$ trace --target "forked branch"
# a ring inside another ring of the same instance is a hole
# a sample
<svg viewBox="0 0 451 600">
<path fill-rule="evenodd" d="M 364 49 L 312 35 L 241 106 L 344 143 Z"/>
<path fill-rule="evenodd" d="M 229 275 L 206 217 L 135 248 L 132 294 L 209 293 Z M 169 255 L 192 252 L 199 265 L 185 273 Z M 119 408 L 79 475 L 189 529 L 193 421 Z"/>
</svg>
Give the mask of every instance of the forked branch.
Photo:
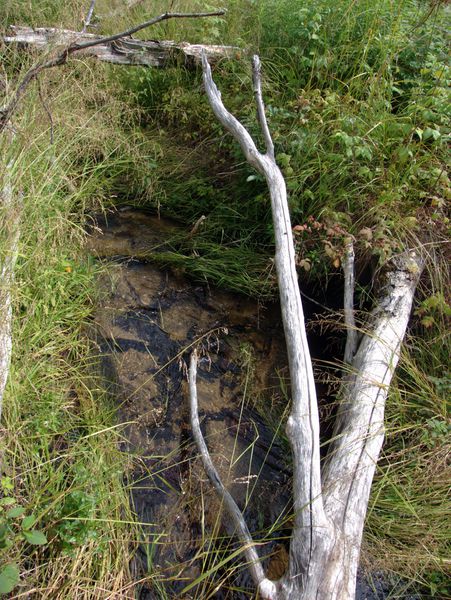
<svg viewBox="0 0 451 600">
<path fill-rule="evenodd" d="M 261 96 L 260 65 L 258 57 L 254 57 L 254 87 L 256 94 L 258 116 L 266 143 L 267 153 L 261 155 L 248 132 L 237 119 L 226 110 L 219 91 L 213 81 L 209 64 L 204 55 L 203 64 L 205 89 L 214 113 L 223 126 L 232 134 L 239 143 L 249 163 L 265 176 L 270 194 L 274 229 L 276 252 L 275 258 L 283 321 L 288 354 L 292 392 L 292 410 L 286 427 L 294 455 L 294 499 L 295 521 L 290 551 L 290 567 L 288 577 L 298 585 L 308 576 L 314 549 L 322 546 L 322 538 L 327 535 L 328 524 L 324 511 L 321 488 L 319 440 L 319 421 L 315 385 L 296 270 L 295 255 L 285 181 L 275 161 Z"/>
<path fill-rule="evenodd" d="M 386 282 L 369 320 L 366 333 L 358 345 L 354 314 L 354 251 L 351 241 L 347 246 L 344 261 L 345 283 L 345 320 L 348 332 L 345 357 L 350 369 L 343 379 L 337 423 L 322 480 L 320 474 L 319 443 L 319 421 L 315 387 L 295 264 L 295 257 L 285 183 L 274 157 L 274 151 L 266 120 L 261 93 L 259 58 L 254 58 L 254 85 L 258 117 L 266 144 L 266 154 L 260 153 L 250 135 L 237 119 L 225 109 L 219 92 L 213 81 L 207 58 L 203 56 L 204 84 L 210 103 L 217 118 L 239 143 L 249 163 L 265 176 L 270 191 L 276 250 L 276 265 L 281 306 L 290 369 L 292 408 L 286 427 L 293 454 L 293 500 L 295 515 L 290 550 L 288 570 L 278 582 L 268 582 L 267 592 L 260 589 L 261 598 L 284 600 L 352 600 L 355 596 L 356 577 L 363 526 L 374 472 L 384 434 L 384 407 L 392 377 L 399 358 L 400 346 L 406 330 L 416 286 L 423 263 L 417 255 L 407 253 L 394 258 L 386 268 Z"/>
</svg>

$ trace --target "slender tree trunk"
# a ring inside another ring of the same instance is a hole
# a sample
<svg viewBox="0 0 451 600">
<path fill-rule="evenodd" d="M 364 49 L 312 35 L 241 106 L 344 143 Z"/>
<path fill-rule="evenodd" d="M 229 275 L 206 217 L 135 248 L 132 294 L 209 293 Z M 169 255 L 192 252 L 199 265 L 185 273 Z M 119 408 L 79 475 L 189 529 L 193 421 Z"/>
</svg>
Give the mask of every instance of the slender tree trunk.
<svg viewBox="0 0 451 600">
<path fill-rule="evenodd" d="M 250 570 L 260 597 L 266 600 L 354 600 L 361 541 L 371 485 L 384 435 L 384 412 L 385 404 L 407 326 L 415 290 L 422 267 L 422 260 L 416 254 L 407 252 L 396 257 L 387 265 L 380 291 L 363 336 L 358 344 L 353 311 L 354 253 L 350 239 L 346 247 L 344 308 L 348 334 L 345 355 L 348 371 L 343 378 L 338 415 L 333 438 L 324 468 L 320 467 L 319 440 L 319 419 L 315 386 L 295 263 L 295 255 L 285 181 L 275 161 L 274 149 L 265 116 L 261 91 L 259 58 L 253 57 L 254 88 L 258 117 L 266 146 L 266 154 L 260 153 L 250 135 L 238 120 L 225 109 L 220 94 L 213 81 L 207 59 L 204 54 L 203 63 L 205 89 L 214 113 L 222 124 L 239 142 L 248 162 L 266 178 L 271 200 L 276 252 L 275 258 L 281 306 L 291 378 L 292 406 L 287 425 L 287 433 L 292 447 L 294 470 L 293 479 L 294 521 L 287 573 L 275 583 L 265 577 L 261 564 L 256 568 L 257 552 L 247 553 L 250 540 L 246 526 L 238 527 L 238 534 L 251 564 Z M 211 480 L 222 499 L 229 505 L 212 464 L 203 438 L 199 439 L 197 409 L 193 401 L 195 394 L 195 356 L 190 369 L 191 416 L 199 451 Z M 236 515 L 236 523 L 241 523 L 242 516 Z"/>
<path fill-rule="evenodd" d="M 0 263 L 0 420 L 2 412 L 4 393 L 9 373 L 12 348 L 12 287 L 14 283 L 14 270 L 17 257 L 20 232 L 19 225 L 19 209 L 14 199 L 11 178 L 13 163 L 11 162 L 5 167 L 3 186 L 0 192 L 0 229 L 5 250 Z"/>
</svg>

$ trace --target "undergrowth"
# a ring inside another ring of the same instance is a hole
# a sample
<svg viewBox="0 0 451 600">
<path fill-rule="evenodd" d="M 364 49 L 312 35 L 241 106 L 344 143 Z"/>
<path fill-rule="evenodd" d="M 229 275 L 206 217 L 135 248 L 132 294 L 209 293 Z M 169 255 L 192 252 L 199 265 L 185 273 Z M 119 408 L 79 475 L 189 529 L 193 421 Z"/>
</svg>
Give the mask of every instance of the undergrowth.
<svg viewBox="0 0 451 600">
<path fill-rule="evenodd" d="M 114 192 L 114 181 L 148 158 L 140 150 L 142 143 L 139 133 L 124 129 L 132 111 L 108 92 L 109 80 L 105 70 L 82 60 L 40 76 L 40 87 L 31 86 L 14 119 L 14 127 L 0 139 L 1 173 L 0 189 L 10 178 L 17 226 L 20 234 L 13 297 L 13 355 L 2 415 L 0 499 L 0 594 L 12 590 L 9 597 L 64 598 L 101 598 L 110 593 L 132 598 L 134 585 L 129 566 L 139 534 L 124 483 L 130 460 L 118 450 L 121 439 L 112 401 L 108 396 L 99 375 L 98 351 L 90 334 L 97 297 L 96 281 L 103 268 L 84 252 L 86 222 L 93 212 L 101 211 Z M 7 96 L 35 57 L 23 58 L 7 48 L 1 48 L 3 93 Z M 2 219 L 1 258 L 9 252 L 10 233 L 8 224 Z M 11 3 L 0 10 L 10 9 L 9 18 L 15 16 Z"/>
<path fill-rule="evenodd" d="M 265 297 L 275 294 L 271 216 L 265 182 L 244 162 L 240 149 L 214 120 L 202 90 L 201 73 L 177 64 L 163 71 L 113 68 L 79 57 L 63 68 L 43 74 L 20 107 L 14 143 L 6 136 L 1 141 L 2 166 L 14 159 L 13 190 L 20 215 L 21 236 L 14 294 L 14 354 L 3 414 L 1 495 L 8 500 L 0 506 L 2 551 L 0 567 L 17 563 L 22 578 L 14 593 L 46 598 L 134 596 L 129 563 L 139 535 L 122 481 L 128 466 L 117 449 L 120 436 L 112 407 L 98 379 L 95 353 L 85 333 L 94 311 L 96 277 L 100 267 L 82 252 L 86 217 L 119 203 L 134 204 L 177 219 L 190 229 L 204 215 L 201 227 L 172 253 L 158 254 L 158 260 L 234 290 Z M 300 277 L 314 291 L 339 273 L 342 236 L 355 236 L 360 273 L 376 270 L 394 252 L 409 245 L 428 247 L 432 274 L 425 282 L 388 410 L 388 435 L 369 510 L 364 556 L 367 565 L 396 572 L 424 586 L 431 597 L 446 597 L 449 508 L 445 474 L 449 437 L 447 355 L 449 314 L 446 259 L 441 249 L 450 234 L 445 205 L 450 193 L 445 158 L 449 138 L 447 40 L 448 13 L 444 2 L 370 0 L 338 2 L 327 0 L 228 0 L 226 18 L 164 23 L 141 37 L 233 44 L 240 48 L 234 60 L 217 63 L 213 74 L 228 106 L 260 141 L 252 95 L 249 53 L 258 50 L 263 62 L 264 96 L 278 161 L 286 178 L 299 255 Z M 89 3 L 74 0 L 67 3 L 5 1 L 0 8 L 2 22 L 80 28 Z M 125 15 L 119 1 L 97 3 L 97 27 L 104 34 L 140 21 L 149 10 L 140 3 Z M 1 94 L 7 97 L 36 56 L 1 47 Z M 201 1 L 175 0 L 170 10 L 207 9 Z M 213 556 L 205 552 L 206 572 L 216 573 Z M 168 9 L 169 2 L 152 2 L 153 15 Z M 30 544 L 29 530 L 41 533 Z"/>
</svg>

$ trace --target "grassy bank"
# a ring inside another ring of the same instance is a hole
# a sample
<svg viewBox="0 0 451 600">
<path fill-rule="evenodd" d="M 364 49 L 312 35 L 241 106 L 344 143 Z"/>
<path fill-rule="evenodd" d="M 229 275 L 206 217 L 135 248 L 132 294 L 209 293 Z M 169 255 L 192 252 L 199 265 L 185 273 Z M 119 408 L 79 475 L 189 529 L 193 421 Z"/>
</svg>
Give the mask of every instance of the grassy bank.
<svg viewBox="0 0 451 600">
<path fill-rule="evenodd" d="M 201 88 L 201 74 L 178 64 L 164 71 L 116 68 L 80 58 L 65 66 L 42 74 L 39 88 L 32 85 L 17 115 L 15 140 L 5 137 L 0 141 L 1 165 L 14 162 L 12 176 L 21 233 L 14 296 L 14 354 L 3 414 L 1 494 L 6 500 L 0 507 L 0 568 L 16 563 L 22 580 L 13 593 L 52 598 L 134 597 L 129 564 L 138 536 L 123 482 L 128 466 L 117 448 L 120 437 L 111 403 L 96 376 L 96 357 L 86 332 L 93 315 L 99 266 L 83 252 L 84 226 L 91 213 L 118 203 L 134 204 L 177 219 L 190 228 L 204 215 L 200 230 L 158 260 L 184 270 L 192 276 L 252 295 L 274 295 L 272 224 L 265 184 L 244 162 L 240 150 L 215 122 Z M 445 368 L 449 354 L 446 248 L 450 228 L 445 209 L 450 190 L 445 161 L 450 126 L 446 106 L 450 70 L 445 66 L 447 15 L 442 2 L 361 2 L 228 0 L 228 16 L 209 20 L 167 22 L 141 37 L 233 44 L 261 54 L 265 76 L 264 93 L 278 160 L 286 176 L 299 253 L 301 280 L 323 299 L 329 284 L 339 279 L 341 243 L 344 233 L 355 236 L 359 270 L 367 279 L 392 253 L 409 244 L 428 248 L 429 263 L 388 410 L 388 435 L 370 505 L 363 559 L 368 567 L 391 570 L 424 587 L 425 597 L 446 597 L 446 575 L 449 570 L 449 505 L 446 474 L 450 432 L 446 401 L 451 379 Z M 6 1 L 0 9 L 1 22 L 79 28 L 89 3 L 76 0 L 67 3 Z M 236 60 L 217 64 L 214 74 L 226 103 L 258 139 L 247 54 L 244 50 Z M 100 30 L 106 33 L 143 20 L 147 13 L 141 3 L 124 15 L 119 1 L 96 3 Z M 36 56 L 1 47 L 3 89 L 9 93 Z M 202 3 L 189 0 L 171 2 L 171 10 L 206 9 Z M 152 14 L 167 10 L 169 2 L 152 2 Z M 369 293 L 363 277 L 359 291 L 363 307 Z M 4 233 L 0 257 L 9 251 Z"/>
<path fill-rule="evenodd" d="M 2 185 L 6 176 L 5 164 L 9 167 L 20 239 L 13 294 L 14 315 L 12 364 L 4 404 L 0 448 L 2 459 L 0 490 L 0 592 L 13 587 L 12 597 L 61 598 L 104 598 L 108 593 L 134 596 L 129 564 L 138 536 L 123 479 L 129 464 L 117 448 L 122 434 L 118 431 L 112 402 L 98 377 L 97 350 L 87 335 L 97 300 L 96 281 L 102 268 L 84 252 L 85 224 L 91 213 L 102 209 L 114 191 L 114 181 L 123 171 L 128 173 L 146 156 L 139 152 L 140 140 L 125 125 L 131 114 L 127 106 L 109 93 L 111 84 L 103 67 L 76 60 L 69 66 L 41 75 L 39 87 L 32 85 L 14 121 L 15 136 L 8 132 L 0 142 Z M 35 58 L 1 48 L 4 81 L 10 91 Z M 39 20 L 42 3 L 36 3 L 37 12 L 16 16 L 14 4 L 6 5 L 8 19 Z M 3 218 L 1 256 L 8 254 L 9 225 Z M 64 18 L 60 12 L 52 18 L 46 12 L 47 25 Z M 71 12 L 66 5 L 64 17 L 71 27 Z"/>
</svg>

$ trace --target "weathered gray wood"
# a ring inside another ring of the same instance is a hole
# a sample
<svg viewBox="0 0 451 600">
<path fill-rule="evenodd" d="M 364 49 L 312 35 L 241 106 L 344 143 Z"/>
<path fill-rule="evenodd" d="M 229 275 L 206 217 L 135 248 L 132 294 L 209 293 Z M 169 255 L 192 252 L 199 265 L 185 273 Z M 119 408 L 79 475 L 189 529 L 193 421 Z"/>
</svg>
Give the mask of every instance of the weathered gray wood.
<svg viewBox="0 0 451 600">
<path fill-rule="evenodd" d="M 182 56 L 188 64 L 200 64 L 202 52 L 206 53 L 210 62 L 223 58 L 230 58 L 236 55 L 239 49 L 231 46 L 205 45 L 183 43 L 176 43 L 172 41 L 141 41 L 130 36 L 101 43 L 80 50 L 79 54 L 94 57 L 102 61 L 114 64 L 163 68 L 177 56 Z M 17 44 L 44 49 L 98 41 L 103 38 L 94 34 L 54 28 L 36 28 L 17 26 L 10 26 L 7 35 L 2 38 L 5 43 L 11 45 Z"/>
<path fill-rule="evenodd" d="M 190 411 L 190 418 L 193 435 L 205 470 L 209 479 L 216 491 L 219 497 L 224 504 L 229 515 L 236 529 L 240 539 L 243 543 L 243 552 L 245 556 L 249 570 L 257 588 L 265 579 L 265 575 L 250 533 L 243 516 L 239 508 L 231 495 L 223 484 L 218 473 L 213 464 L 200 427 L 198 411 L 197 389 L 196 385 L 197 367 L 197 351 L 195 348 L 191 355 L 189 373 Z"/>
<path fill-rule="evenodd" d="M 248 162 L 266 178 L 271 198 L 276 250 L 276 264 L 283 320 L 289 360 L 292 391 L 292 408 L 287 425 L 287 433 L 292 447 L 294 469 L 293 492 L 295 515 L 287 573 L 276 583 L 265 578 L 258 583 L 259 597 L 268 600 L 354 600 L 361 539 L 371 485 L 384 434 L 384 408 L 389 388 L 399 357 L 400 348 L 407 326 L 415 290 L 422 267 L 422 260 L 415 254 L 402 254 L 391 261 L 386 270 L 386 279 L 364 335 L 358 347 L 353 308 L 354 278 L 354 253 L 351 241 L 347 244 L 344 264 L 345 280 L 345 322 L 349 331 L 345 357 L 350 369 L 343 378 L 340 409 L 332 444 L 321 481 L 319 457 L 319 422 L 313 371 L 306 337 L 305 324 L 295 265 L 295 256 L 285 182 L 274 158 L 273 146 L 266 120 L 261 93 L 259 59 L 254 57 L 254 87 L 258 115 L 268 153 L 261 155 L 248 132 L 237 119 L 224 108 L 219 91 L 213 82 L 206 55 L 203 61 L 205 89 L 214 113 L 218 119 L 240 144 Z M 246 538 L 241 535 L 241 541 L 246 545 Z"/>
<path fill-rule="evenodd" d="M 18 251 L 19 238 L 20 234 L 18 209 L 14 202 L 11 179 L 12 161 L 5 168 L 3 186 L 0 192 L 0 225 L 3 232 L 6 252 L 0 265 L 0 420 L 2 412 L 4 393 L 9 373 L 12 348 L 12 288 L 14 281 L 14 272 Z"/>
<path fill-rule="evenodd" d="M 355 278 L 354 272 L 355 254 L 352 239 L 348 239 L 345 244 L 345 252 L 343 260 L 344 286 L 344 317 L 346 329 L 346 344 L 344 354 L 344 363 L 350 365 L 357 349 L 358 339 L 354 311 L 354 300 Z"/>
<path fill-rule="evenodd" d="M 368 321 L 367 327 L 351 365 L 351 373 L 344 378 L 340 395 L 340 405 L 331 445 L 323 475 L 323 492 L 327 516 L 332 520 L 341 538 L 343 551 L 336 556 L 336 560 L 328 572 L 329 582 L 323 581 L 331 589 L 332 581 L 341 581 L 341 594 L 335 593 L 329 598 L 354 598 L 356 577 L 361 540 L 371 486 L 384 436 L 384 420 L 385 404 L 396 367 L 399 360 L 401 346 L 407 327 L 415 291 L 423 266 L 422 258 L 414 253 L 407 252 L 394 257 L 386 266 L 377 301 Z"/>
<path fill-rule="evenodd" d="M 99 37 L 92 34 L 76 33 L 75 40 L 71 36 L 74 32 L 69 31 L 70 41 L 62 45 L 51 57 L 44 60 L 29 69 L 21 80 L 8 103 L 0 109 L 0 134 L 5 130 L 20 101 L 31 82 L 35 80 L 43 70 L 52 68 L 65 64 L 71 56 L 77 53 L 90 51 L 95 47 L 105 47 L 108 54 L 107 46 L 114 45 L 118 48 L 117 54 L 121 54 L 120 45 L 122 39 L 134 41 L 132 36 L 136 33 L 156 24 L 171 19 L 200 18 L 223 15 L 225 10 L 211 12 L 185 13 L 164 13 L 116 34 L 103 37 Z M 13 43 L 16 36 L 13 36 L 9 43 Z M 127 62 L 123 64 L 131 64 Z"/>
<path fill-rule="evenodd" d="M 312 568 L 311 561 L 316 547 L 324 547 L 323 537 L 327 535 L 329 527 L 324 510 L 321 492 L 319 437 L 319 421 L 315 385 L 295 264 L 295 254 L 285 182 L 272 154 L 264 112 L 260 86 L 254 83 L 254 90 L 257 96 L 258 114 L 269 153 L 261 155 L 250 135 L 237 119 L 226 110 L 222 102 L 220 93 L 213 81 L 207 57 L 203 56 L 203 64 L 205 89 L 214 113 L 222 124 L 238 141 L 249 163 L 266 177 L 270 194 L 273 217 L 276 251 L 275 258 L 284 328 L 287 345 L 292 391 L 292 409 L 288 420 L 287 431 L 294 457 L 294 501 L 295 519 L 290 550 L 290 563 L 287 578 L 301 590 Z M 259 77 L 259 58 L 254 56 L 254 80 Z M 260 594 L 265 598 L 275 598 L 275 589 L 269 587 L 264 596 L 260 588 Z"/>
</svg>

